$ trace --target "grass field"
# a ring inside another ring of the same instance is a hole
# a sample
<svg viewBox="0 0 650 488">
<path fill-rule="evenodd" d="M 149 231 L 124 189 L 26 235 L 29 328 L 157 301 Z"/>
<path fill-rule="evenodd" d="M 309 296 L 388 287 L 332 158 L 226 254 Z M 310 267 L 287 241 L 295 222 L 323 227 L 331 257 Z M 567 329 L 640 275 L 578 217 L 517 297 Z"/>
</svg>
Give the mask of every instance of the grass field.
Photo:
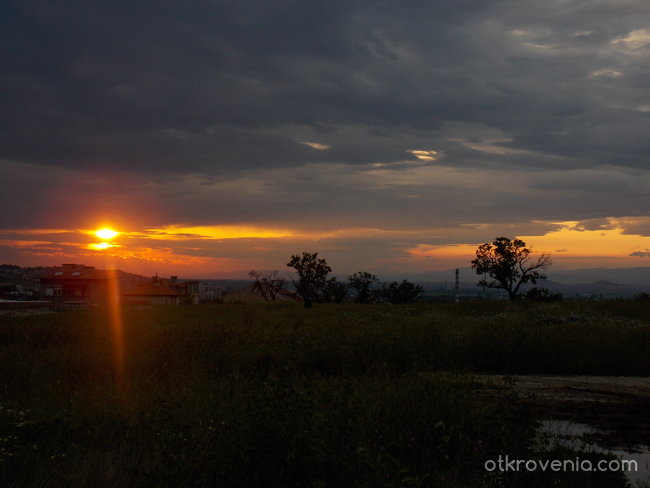
<svg viewBox="0 0 650 488">
<path fill-rule="evenodd" d="M 99 310 L 52 314 L 0 316 L 0 477 L 7 487 L 79 487 L 346 486 L 482 486 L 486 487 L 545 486 L 626 486 L 621 473 L 488 474 L 483 468 L 485 461 L 505 453 L 518 458 L 553 457 L 553 453 L 539 451 L 532 445 L 537 418 L 521 406 L 511 391 L 474 382 L 471 373 L 528 374 L 650 375 L 650 301 L 566 302 L 546 304 L 491 302 L 411 306 L 315 305 L 310 311 L 294 305 L 210 305 L 122 310 L 123 338 L 117 341 L 107 311 Z M 123 366 L 116 365 L 116 341 L 122 343 Z"/>
</svg>

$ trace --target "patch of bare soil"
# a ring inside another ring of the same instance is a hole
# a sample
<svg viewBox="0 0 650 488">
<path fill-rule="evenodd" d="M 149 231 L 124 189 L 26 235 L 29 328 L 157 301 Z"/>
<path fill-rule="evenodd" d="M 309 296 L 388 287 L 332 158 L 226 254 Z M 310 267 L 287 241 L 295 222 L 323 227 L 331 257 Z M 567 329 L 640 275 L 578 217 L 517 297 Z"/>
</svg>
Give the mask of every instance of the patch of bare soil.
<svg viewBox="0 0 650 488">
<path fill-rule="evenodd" d="M 646 377 L 574 376 L 554 376 L 520 375 L 505 376 L 489 375 L 476 375 L 477 380 L 498 386 L 511 386 L 524 404 L 532 409 L 543 419 L 565 420 L 589 425 L 599 429 L 597 433 L 589 434 L 590 440 L 602 446 L 632 450 L 636 447 L 650 445 L 650 378 Z"/>
</svg>

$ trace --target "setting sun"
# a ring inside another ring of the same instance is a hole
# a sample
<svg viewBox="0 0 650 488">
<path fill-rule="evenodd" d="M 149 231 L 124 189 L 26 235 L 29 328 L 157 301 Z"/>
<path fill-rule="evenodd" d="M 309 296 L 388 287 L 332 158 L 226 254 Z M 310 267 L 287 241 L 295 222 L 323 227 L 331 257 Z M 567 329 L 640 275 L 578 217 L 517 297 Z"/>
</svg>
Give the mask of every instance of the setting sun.
<svg viewBox="0 0 650 488">
<path fill-rule="evenodd" d="M 105 228 L 101 229 L 96 232 L 95 233 L 96 236 L 102 239 L 111 239 L 118 235 L 120 233 L 111 229 Z"/>
</svg>

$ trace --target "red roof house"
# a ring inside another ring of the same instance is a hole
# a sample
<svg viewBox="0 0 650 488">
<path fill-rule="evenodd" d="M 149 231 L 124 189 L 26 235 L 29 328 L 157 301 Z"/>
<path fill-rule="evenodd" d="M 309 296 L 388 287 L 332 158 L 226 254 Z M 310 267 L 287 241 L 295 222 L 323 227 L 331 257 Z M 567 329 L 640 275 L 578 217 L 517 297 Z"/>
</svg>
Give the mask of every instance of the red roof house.
<svg viewBox="0 0 650 488">
<path fill-rule="evenodd" d="M 57 303 L 73 305 L 106 305 L 109 298 L 109 276 L 108 271 L 95 269 L 94 267 L 80 264 L 63 264 L 62 268 L 57 268 L 42 275 L 40 279 L 40 290 L 42 299 L 48 300 Z"/>
</svg>

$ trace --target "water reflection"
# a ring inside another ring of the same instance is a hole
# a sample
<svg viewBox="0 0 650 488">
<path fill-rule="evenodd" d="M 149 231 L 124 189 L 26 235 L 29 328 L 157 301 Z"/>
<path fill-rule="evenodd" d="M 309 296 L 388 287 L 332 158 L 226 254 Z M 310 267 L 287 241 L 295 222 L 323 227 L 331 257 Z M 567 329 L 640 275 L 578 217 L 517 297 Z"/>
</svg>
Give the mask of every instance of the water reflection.
<svg viewBox="0 0 650 488">
<path fill-rule="evenodd" d="M 641 481 L 650 481 L 650 446 L 644 445 L 635 446 L 633 450 L 628 448 L 607 448 L 598 444 L 589 438 L 595 434 L 601 434 L 605 432 L 587 424 L 555 419 L 548 419 L 541 422 L 537 432 L 537 441 L 547 449 L 564 448 L 573 450 L 614 455 L 621 460 L 637 461 L 637 471 L 625 471 L 626 478 L 632 482 Z"/>
</svg>

